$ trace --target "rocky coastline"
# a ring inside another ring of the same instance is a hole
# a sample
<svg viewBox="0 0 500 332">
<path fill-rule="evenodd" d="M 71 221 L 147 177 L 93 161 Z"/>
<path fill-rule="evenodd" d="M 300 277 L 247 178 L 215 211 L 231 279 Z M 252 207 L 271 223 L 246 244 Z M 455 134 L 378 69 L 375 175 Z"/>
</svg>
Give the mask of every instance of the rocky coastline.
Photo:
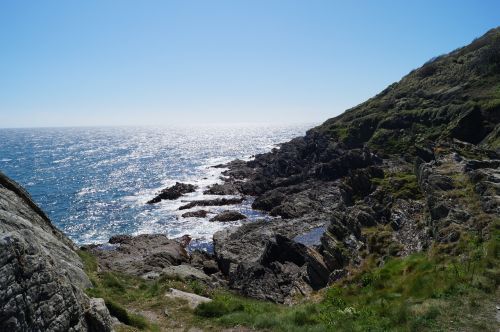
<svg viewBox="0 0 500 332">
<path fill-rule="evenodd" d="M 147 280 L 171 279 L 198 282 L 210 289 L 224 289 L 251 298 L 283 304 L 295 304 L 298 298 L 307 298 L 324 288 L 357 275 L 368 263 L 379 268 L 392 258 L 404 258 L 413 254 L 431 251 L 436 255 L 461 256 L 464 251 L 464 243 L 491 240 L 500 211 L 500 29 L 496 28 L 467 46 L 432 60 L 369 100 L 311 130 L 303 137 L 299 137 L 249 161 L 236 160 L 228 164 L 214 166 L 224 168 L 222 182 L 207 188 L 204 193 L 223 197 L 189 202 L 178 208 L 185 211 L 182 218 L 207 217 L 213 207 L 238 205 L 249 197 L 255 198 L 251 208 L 268 213 L 274 219 L 245 222 L 240 227 L 229 227 L 213 235 L 213 253 L 186 250 L 190 240 L 189 236 L 171 240 L 161 234 L 119 235 L 111 238 L 108 244 L 80 248 L 97 258 L 97 271 L 124 274 Z M 0 173 L 0 247 L 1 274 L 0 281 L 0 326 L 13 330 L 78 331 L 107 331 L 112 329 L 110 313 L 101 299 L 88 297 L 84 290 L 92 286 L 73 243 L 52 225 L 46 215 L 35 205 L 26 192 L 11 180 Z M 147 203 L 153 204 L 165 199 L 177 199 L 197 188 L 189 184 L 177 183 Z M 247 217 L 234 210 L 225 210 L 210 219 L 214 222 L 242 220 Z"/>
</svg>

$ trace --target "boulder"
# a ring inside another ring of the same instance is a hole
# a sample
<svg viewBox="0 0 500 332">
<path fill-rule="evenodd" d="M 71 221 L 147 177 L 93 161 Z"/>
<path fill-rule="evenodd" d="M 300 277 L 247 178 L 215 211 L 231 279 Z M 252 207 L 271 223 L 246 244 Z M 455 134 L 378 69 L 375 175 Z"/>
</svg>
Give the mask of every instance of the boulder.
<svg viewBox="0 0 500 332">
<path fill-rule="evenodd" d="M 184 218 L 189 218 L 193 217 L 198 218 L 204 218 L 207 216 L 208 212 L 209 211 L 203 210 L 196 210 L 198 211 L 187 212 L 182 214 L 181 216 Z"/>
<path fill-rule="evenodd" d="M 156 196 L 154 198 L 147 202 L 147 204 L 152 204 L 160 202 L 162 200 L 174 200 L 188 193 L 194 192 L 198 188 L 195 185 L 176 182 L 175 185 L 164 189 Z"/>
<path fill-rule="evenodd" d="M 98 259 L 100 267 L 104 270 L 109 270 L 139 276 L 152 272 L 160 273 L 164 268 L 189 262 L 189 256 L 182 241 L 184 239 L 173 240 L 164 235 L 158 234 L 145 234 L 136 236 L 124 235 L 114 236 L 108 241 L 116 246 L 111 250 L 108 249 L 104 250 L 99 246 L 89 249 Z"/>
<path fill-rule="evenodd" d="M 227 210 L 218 214 L 214 217 L 209 220 L 212 221 L 226 222 L 235 221 L 240 220 L 248 218 L 247 217 L 239 212 L 237 211 Z"/>
<path fill-rule="evenodd" d="M 195 294 L 182 291 L 172 288 L 164 295 L 167 297 L 176 299 L 180 299 L 186 301 L 188 305 L 191 309 L 195 309 L 198 305 L 202 303 L 210 302 L 213 301 L 209 298 L 205 297 Z"/>
</svg>

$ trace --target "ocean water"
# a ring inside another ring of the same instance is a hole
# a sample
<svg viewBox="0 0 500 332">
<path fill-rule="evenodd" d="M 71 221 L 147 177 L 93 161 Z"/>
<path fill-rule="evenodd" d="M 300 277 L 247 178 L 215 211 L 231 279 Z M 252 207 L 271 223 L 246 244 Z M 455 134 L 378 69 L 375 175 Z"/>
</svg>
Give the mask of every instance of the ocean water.
<svg viewBox="0 0 500 332">
<path fill-rule="evenodd" d="M 211 212 L 234 208 L 250 217 L 246 221 L 226 223 L 209 222 L 210 215 L 205 218 L 182 218 L 178 208 L 187 201 L 212 197 L 201 193 L 209 185 L 218 182 L 222 169 L 209 167 L 236 159 L 247 159 L 256 154 L 269 151 L 278 144 L 305 133 L 310 125 L 272 126 L 267 125 L 157 128 L 49 128 L 23 129 L 0 129 L 0 170 L 24 186 L 56 225 L 78 244 L 103 243 L 116 234 L 161 233 L 173 238 L 188 234 L 193 238 L 193 247 L 209 248 L 213 233 L 225 227 L 251 221 L 265 216 L 250 209 L 251 199 L 245 201 L 242 205 L 210 208 Z M 161 189 L 173 184 L 177 181 L 196 184 L 200 189 L 175 201 L 163 201 L 154 205 L 145 204 Z"/>
</svg>

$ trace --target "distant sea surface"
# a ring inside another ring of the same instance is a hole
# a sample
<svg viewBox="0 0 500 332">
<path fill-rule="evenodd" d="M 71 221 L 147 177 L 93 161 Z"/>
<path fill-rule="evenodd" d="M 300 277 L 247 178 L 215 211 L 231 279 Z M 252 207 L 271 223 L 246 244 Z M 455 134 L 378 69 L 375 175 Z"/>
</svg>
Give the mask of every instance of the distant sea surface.
<svg viewBox="0 0 500 332">
<path fill-rule="evenodd" d="M 212 198 L 201 193 L 210 185 L 219 181 L 221 169 L 209 167 L 239 158 L 248 159 L 255 154 L 267 152 L 279 144 L 301 135 L 313 124 L 288 126 L 231 126 L 156 128 L 47 128 L 25 129 L 0 129 L 0 170 L 24 186 L 56 225 L 78 244 L 103 243 L 116 234 L 161 233 L 173 238 L 188 234 L 194 239 L 193 245 L 202 247 L 209 246 L 213 233 L 223 228 L 241 222 L 223 223 L 207 221 L 213 214 L 205 218 L 182 218 L 178 207 L 190 200 Z M 163 201 L 154 205 L 145 204 L 160 190 L 175 183 L 177 181 L 199 185 L 199 190 L 174 201 Z M 264 216 L 250 209 L 251 200 L 247 200 L 241 207 L 217 207 L 210 210 L 214 213 L 229 208 L 235 208 L 249 216 L 249 221 Z"/>
</svg>

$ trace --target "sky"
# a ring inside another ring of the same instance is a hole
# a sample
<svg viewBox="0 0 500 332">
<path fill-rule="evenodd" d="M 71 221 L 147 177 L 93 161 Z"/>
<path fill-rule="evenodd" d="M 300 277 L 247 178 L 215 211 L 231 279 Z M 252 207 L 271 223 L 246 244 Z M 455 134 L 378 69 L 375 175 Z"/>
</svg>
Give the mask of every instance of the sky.
<svg viewBox="0 0 500 332">
<path fill-rule="evenodd" d="M 23 127 L 214 124 L 247 123 L 319 123 L 364 101 L 433 57 L 467 44 L 500 23 L 500 1 L 476 0 L 390 1 L 248 0 L 212 1 L 94 0 L 54 1 L 0 0 L 0 127 Z"/>
</svg>

